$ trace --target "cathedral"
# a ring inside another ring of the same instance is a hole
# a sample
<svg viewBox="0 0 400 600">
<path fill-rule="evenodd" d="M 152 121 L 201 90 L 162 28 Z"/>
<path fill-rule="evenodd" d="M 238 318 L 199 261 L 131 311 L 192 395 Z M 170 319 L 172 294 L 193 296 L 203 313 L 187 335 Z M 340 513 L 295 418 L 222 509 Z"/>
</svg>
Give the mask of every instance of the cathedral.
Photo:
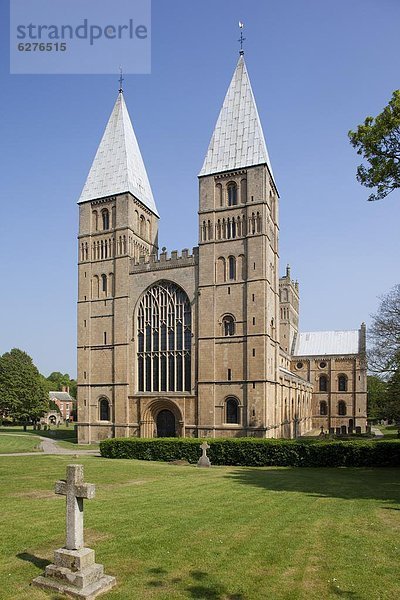
<svg viewBox="0 0 400 600">
<path fill-rule="evenodd" d="M 366 385 L 365 324 L 353 331 L 299 332 L 299 283 L 291 278 L 290 267 L 279 277 L 279 195 L 242 50 L 199 173 L 198 247 L 169 252 L 158 248 L 159 214 L 121 88 L 79 200 L 78 327 L 78 443 L 92 443 L 110 437 L 298 437 L 314 429 L 340 433 L 366 430 Z"/>
</svg>

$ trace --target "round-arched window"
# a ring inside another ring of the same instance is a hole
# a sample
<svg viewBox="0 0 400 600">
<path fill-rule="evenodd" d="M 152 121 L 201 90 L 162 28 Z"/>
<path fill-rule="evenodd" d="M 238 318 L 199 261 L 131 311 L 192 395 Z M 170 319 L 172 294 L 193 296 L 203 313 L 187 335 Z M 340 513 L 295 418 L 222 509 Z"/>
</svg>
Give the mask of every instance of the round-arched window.
<svg viewBox="0 0 400 600">
<path fill-rule="evenodd" d="M 233 206 L 237 204 L 237 187 L 236 183 L 232 182 L 230 182 L 227 187 L 228 195 L 228 206 Z"/>
<path fill-rule="evenodd" d="M 231 336 L 235 334 L 235 323 L 234 319 L 231 315 L 227 315 L 225 316 L 224 316 L 222 321 L 223 327 L 223 335 L 226 336 Z"/>
<path fill-rule="evenodd" d="M 319 391 L 323 392 L 327 392 L 328 390 L 328 381 L 327 376 L 323 375 L 321 375 L 319 379 Z"/>
<path fill-rule="evenodd" d="M 235 424 L 239 424 L 239 407 L 238 400 L 234 397 L 228 397 L 226 400 L 226 423 Z"/>
<path fill-rule="evenodd" d="M 347 377 L 344 375 L 340 375 L 338 378 L 338 391 L 344 392 L 347 391 Z"/>
<path fill-rule="evenodd" d="M 99 420 L 102 421 L 109 421 L 110 419 L 110 407 L 108 399 L 104 397 L 101 397 L 99 401 Z"/>
</svg>

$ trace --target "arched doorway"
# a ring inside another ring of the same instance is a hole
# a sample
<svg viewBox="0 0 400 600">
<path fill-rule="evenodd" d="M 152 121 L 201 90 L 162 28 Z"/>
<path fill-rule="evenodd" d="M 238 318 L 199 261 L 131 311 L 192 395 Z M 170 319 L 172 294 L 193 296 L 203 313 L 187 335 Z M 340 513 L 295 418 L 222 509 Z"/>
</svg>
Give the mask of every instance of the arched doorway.
<svg viewBox="0 0 400 600">
<path fill-rule="evenodd" d="M 157 414 L 156 423 L 157 437 L 176 437 L 176 423 L 174 414 L 170 410 L 164 409 Z"/>
</svg>

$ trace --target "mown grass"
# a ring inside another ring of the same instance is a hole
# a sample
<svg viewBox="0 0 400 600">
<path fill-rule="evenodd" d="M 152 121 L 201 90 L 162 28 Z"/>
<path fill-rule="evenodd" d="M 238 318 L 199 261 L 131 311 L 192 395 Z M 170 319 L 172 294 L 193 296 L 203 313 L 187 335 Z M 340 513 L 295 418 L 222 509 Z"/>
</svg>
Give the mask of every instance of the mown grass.
<svg viewBox="0 0 400 600">
<path fill-rule="evenodd" d="M 397 439 L 397 434 L 400 427 L 396 425 L 392 425 L 386 426 L 379 425 L 377 426 L 383 434 L 385 439 Z"/>
<path fill-rule="evenodd" d="M 10 432 L 5 434 L 0 433 L 0 454 L 6 453 L 25 452 L 39 451 L 40 441 L 37 436 L 21 436 Z"/>
<path fill-rule="evenodd" d="M 33 426 L 28 426 L 27 431 L 23 431 L 23 427 L 19 426 L 6 427 L 0 428 L 0 433 L 10 433 L 27 436 L 40 436 L 55 440 L 60 447 L 73 450 L 76 449 L 84 449 L 86 450 L 99 448 L 99 444 L 89 444 L 79 445 L 77 442 L 77 434 L 73 425 L 67 427 L 63 425 L 58 428 L 55 427 L 49 430 L 33 430 Z"/>
<path fill-rule="evenodd" d="M 85 503 L 86 543 L 96 549 L 97 560 L 104 564 L 107 572 L 117 577 L 119 587 L 104 596 L 105 600 L 190 599 L 232 600 L 296 600 L 350 598 L 354 600 L 394 600 L 400 596 L 400 583 L 396 574 L 400 551 L 400 477 L 397 469 L 318 469 L 214 467 L 210 469 L 128 460 L 113 461 L 92 457 L 80 457 L 79 462 L 85 465 L 85 480 L 97 484 L 97 498 Z M 58 598 L 28 585 L 52 557 L 52 551 L 64 543 L 64 499 L 53 495 L 54 480 L 63 477 L 70 458 L 61 456 L 0 458 L 0 501 L 3 517 L 0 522 L 0 595 L 3 600 L 42 600 Z"/>
</svg>

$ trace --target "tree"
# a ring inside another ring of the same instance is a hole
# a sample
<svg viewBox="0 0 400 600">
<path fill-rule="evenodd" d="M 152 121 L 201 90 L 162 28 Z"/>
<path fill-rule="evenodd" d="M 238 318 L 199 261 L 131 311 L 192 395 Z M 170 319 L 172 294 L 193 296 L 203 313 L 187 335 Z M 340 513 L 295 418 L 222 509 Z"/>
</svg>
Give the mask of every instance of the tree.
<svg viewBox="0 0 400 600">
<path fill-rule="evenodd" d="M 399 423 L 400 421 L 400 352 L 397 357 L 397 369 L 393 373 L 389 379 L 387 386 L 386 401 L 386 410 L 387 418 L 395 421 Z"/>
<path fill-rule="evenodd" d="M 367 378 L 368 400 L 368 418 L 372 420 L 378 420 L 388 418 L 386 417 L 387 387 L 387 382 L 376 375 L 369 375 Z"/>
<path fill-rule="evenodd" d="M 64 374 L 60 372 L 52 372 L 47 379 L 47 380 L 49 386 L 48 391 L 61 391 L 63 387 L 68 387 L 70 391 L 70 395 L 74 398 L 76 398 L 77 388 L 77 382 L 73 379 L 71 379 L 68 373 Z"/>
<path fill-rule="evenodd" d="M 377 117 L 367 117 L 362 125 L 359 125 L 356 131 L 349 131 L 348 135 L 353 146 L 361 156 L 368 161 L 369 167 L 362 164 L 357 168 L 357 180 L 363 185 L 370 188 L 376 187 L 377 191 L 369 196 L 368 200 L 372 201 L 384 198 L 391 192 L 400 187 L 400 89 L 393 92 L 392 98 L 389 103 Z"/>
<path fill-rule="evenodd" d="M 381 373 L 388 375 L 392 374 L 399 369 L 400 343 L 400 285 L 398 284 L 384 296 L 381 298 L 381 302 L 377 313 L 372 318 L 372 324 L 369 330 L 369 341 L 372 342 L 372 347 L 368 354 L 369 363 L 369 367 L 372 372 Z"/>
<path fill-rule="evenodd" d="M 41 376 L 29 355 L 18 349 L 13 349 L 9 352 L 4 354 L 0 357 L 0 413 L 9 415 L 15 421 L 23 422 L 25 425 L 32 420 L 36 421 L 48 408 L 48 396 L 42 382 Z"/>
</svg>

